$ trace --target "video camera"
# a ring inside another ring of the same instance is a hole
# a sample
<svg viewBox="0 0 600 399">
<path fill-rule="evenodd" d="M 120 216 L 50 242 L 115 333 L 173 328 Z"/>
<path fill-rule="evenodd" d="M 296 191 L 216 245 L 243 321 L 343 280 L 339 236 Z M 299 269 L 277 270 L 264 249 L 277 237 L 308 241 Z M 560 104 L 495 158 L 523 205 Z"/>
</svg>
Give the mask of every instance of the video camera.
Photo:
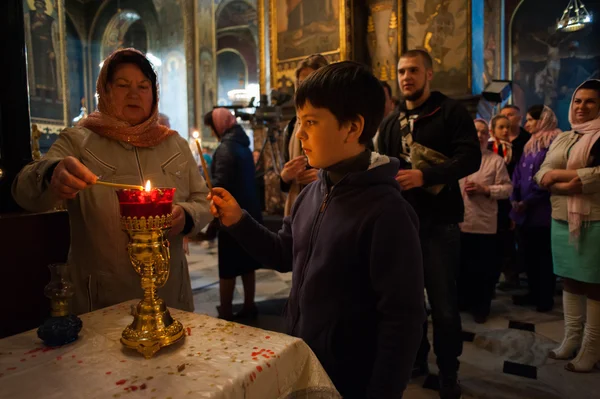
<svg viewBox="0 0 600 399">
<path fill-rule="evenodd" d="M 272 90 L 271 95 L 272 102 L 269 106 L 267 95 L 262 95 L 258 106 L 253 105 L 256 98 L 252 97 L 248 105 L 244 106 L 243 105 L 223 106 L 226 108 L 234 110 L 235 116 L 245 121 L 249 121 L 254 127 L 265 126 L 279 132 L 281 123 L 292 119 L 295 115 L 295 109 L 293 105 L 293 100 L 291 95 L 287 93 L 283 93 L 276 90 Z"/>
</svg>

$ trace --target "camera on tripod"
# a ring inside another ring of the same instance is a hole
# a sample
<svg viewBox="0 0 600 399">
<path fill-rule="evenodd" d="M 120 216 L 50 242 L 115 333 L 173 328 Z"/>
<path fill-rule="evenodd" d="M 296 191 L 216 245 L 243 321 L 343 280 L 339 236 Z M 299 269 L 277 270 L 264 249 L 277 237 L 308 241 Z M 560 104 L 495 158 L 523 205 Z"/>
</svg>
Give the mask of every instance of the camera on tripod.
<svg viewBox="0 0 600 399">
<path fill-rule="evenodd" d="M 282 127 L 283 123 L 291 120 L 295 115 L 295 109 L 292 95 L 276 90 L 272 90 L 270 95 L 271 99 L 271 104 L 269 104 L 267 95 L 261 95 L 260 102 L 258 106 L 253 105 L 256 98 L 252 97 L 248 105 L 242 105 L 222 106 L 234 111 L 236 117 L 238 117 L 243 121 L 248 121 L 253 129 L 263 128 L 266 132 L 262 146 L 260 147 L 259 162 L 262 162 L 268 144 L 270 144 L 271 151 L 269 151 L 271 157 L 272 165 L 270 169 L 279 174 L 283 166 L 284 161 L 282 157 L 283 150 L 281 147 L 282 143 L 277 141 L 283 131 Z"/>
<path fill-rule="evenodd" d="M 281 133 L 280 125 L 284 122 L 291 120 L 295 115 L 295 109 L 293 105 L 293 99 L 290 94 L 281 92 L 276 90 L 272 90 L 271 95 L 271 104 L 269 104 L 267 95 L 262 95 L 258 106 L 254 105 L 255 99 L 253 96 L 247 106 L 240 105 L 226 106 L 224 108 L 232 109 L 237 117 L 244 121 L 249 121 L 253 128 L 266 127 L 274 133 Z"/>
</svg>

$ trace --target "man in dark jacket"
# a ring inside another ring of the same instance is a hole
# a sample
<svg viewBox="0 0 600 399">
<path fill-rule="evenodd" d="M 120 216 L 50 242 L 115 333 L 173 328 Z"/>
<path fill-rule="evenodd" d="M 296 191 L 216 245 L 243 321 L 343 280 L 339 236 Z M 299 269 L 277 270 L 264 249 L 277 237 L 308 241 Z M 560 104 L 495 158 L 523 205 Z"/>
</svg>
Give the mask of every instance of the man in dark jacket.
<svg viewBox="0 0 600 399">
<path fill-rule="evenodd" d="M 286 313 L 286 319 L 289 333 L 302 339 L 311 347 L 344 399 L 367 398 L 400 399 L 408 382 L 422 332 L 422 324 L 425 319 L 423 273 L 416 214 L 402 197 L 399 185 L 394 179 L 399 166 L 398 160 L 370 152 L 366 146 L 375 133 L 383 115 L 384 93 L 377 79 L 361 65 L 351 62 L 340 62 L 321 68 L 309 77 L 296 93 L 296 105 L 300 122 L 297 134 L 311 166 L 321 169 L 319 180 L 310 184 L 301 192 L 278 234 L 268 231 L 241 210 L 232 196 L 224 190 L 214 188 L 212 212 L 243 247 L 268 268 L 293 272 L 293 282 Z"/>
<path fill-rule="evenodd" d="M 458 180 L 477 171 L 480 167 L 481 153 L 473 121 L 462 105 L 440 93 L 430 91 L 430 82 L 433 76 L 432 60 L 429 54 L 422 50 L 411 50 L 402 55 L 398 64 L 398 77 L 400 89 L 405 99 L 396 110 L 383 121 L 380 127 L 377 146 L 380 153 L 401 158 L 401 166 L 396 178 L 403 190 L 403 194 L 419 216 L 426 290 L 431 307 L 434 331 L 434 349 L 440 371 L 440 397 L 445 398 L 460 398 L 461 390 L 457 380 L 458 358 L 462 352 L 461 323 L 458 307 L 455 279 L 459 262 L 459 251 L 460 235 L 458 223 L 463 221 L 464 211 Z M 415 374 L 424 374 L 428 373 L 427 356 L 429 349 L 428 334 L 424 334 L 416 365 Z"/>
<path fill-rule="evenodd" d="M 521 115 L 521 111 L 519 107 L 515 105 L 505 105 L 500 112 L 500 114 L 505 116 L 509 119 L 511 126 L 509 137 L 512 144 L 512 158 L 518 162 L 524 150 L 524 148 L 531 136 L 522 126 L 522 122 L 523 116 Z"/>
</svg>

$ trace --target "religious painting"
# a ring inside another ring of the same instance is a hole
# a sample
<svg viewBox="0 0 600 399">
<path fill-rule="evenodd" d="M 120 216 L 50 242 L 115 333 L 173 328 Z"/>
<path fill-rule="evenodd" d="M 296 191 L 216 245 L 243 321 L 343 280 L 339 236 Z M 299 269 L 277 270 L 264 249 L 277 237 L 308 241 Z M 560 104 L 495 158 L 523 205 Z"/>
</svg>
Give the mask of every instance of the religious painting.
<svg viewBox="0 0 600 399">
<path fill-rule="evenodd" d="M 217 105 L 217 85 L 215 81 L 215 69 L 213 53 L 206 49 L 202 49 L 200 55 L 200 106 L 201 112 L 200 119 Z M 207 138 L 211 138 L 211 133 L 210 128 L 208 128 L 202 124 L 203 137 Z"/>
<path fill-rule="evenodd" d="M 215 23 L 214 19 L 215 9 L 215 2 L 212 0 L 196 0 L 196 10 L 194 23 L 195 27 L 195 69 L 200 72 L 195 77 L 194 85 L 196 94 L 195 102 L 198 106 L 194 109 L 196 115 L 195 119 L 196 123 L 195 129 L 201 132 L 202 138 L 208 141 L 213 140 L 210 128 L 205 127 L 203 123 L 203 116 L 214 108 L 217 104 L 216 59 L 216 50 Z"/>
<path fill-rule="evenodd" d="M 63 4 L 62 0 L 28 0 L 23 3 L 24 9 L 26 47 L 27 55 L 28 80 L 30 96 L 30 110 L 32 122 L 44 123 L 65 126 L 67 122 L 65 71 L 65 33 Z"/>
<path fill-rule="evenodd" d="M 165 55 L 163 63 L 159 70 L 161 72 L 160 99 L 159 105 L 160 111 L 169 117 L 171 128 L 177 131 L 183 137 L 187 139 L 189 135 L 188 128 L 187 101 L 187 90 L 186 61 L 183 52 L 179 50 L 172 50 Z"/>
<path fill-rule="evenodd" d="M 102 44 L 101 49 L 102 59 L 104 59 L 118 49 L 131 47 L 135 48 L 145 54 L 148 49 L 148 39 L 145 26 L 139 14 L 132 10 L 124 10 L 113 16 L 107 25 L 102 38 Z"/>
<path fill-rule="evenodd" d="M 316 53 L 324 54 L 332 61 L 346 60 L 346 12 L 344 0 L 270 0 L 271 14 L 272 72 L 271 76 L 273 87 L 283 74 L 291 78 L 297 63 L 309 55 Z"/>
<path fill-rule="evenodd" d="M 587 79 L 600 78 L 600 43 L 597 39 L 600 35 L 600 27 L 596 22 L 577 32 L 564 32 L 556 30 L 556 17 L 562 15 L 566 2 L 559 0 L 547 0 L 542 9 L 533 2 L 523 2 L 515 12 L 512 22 L 512 29 L 510 33 L 511 49 L 511 74 L 513 82 L 513 95 L 512 101 L 523 110 L 535 104 L 545 104 L 556 112 L 561 130 L 569 130 L 568 113 L 572 95 L 577 86 Z M 586 0 L 585 5 L 591 15 L 600 15 L 600 0 Z"/>
<path fill-rule="evenodd" d="M 408 0 L 406 10 L 406 33 L 408 50 L 418 48 L 427 50 L 433 58 L 434 64 L 434 78 L 432 84 L 432 88 L 450 95 L 471 94 L 470 27 L 471 23 L 470 18 L 471 0 Z"/>
</svg>

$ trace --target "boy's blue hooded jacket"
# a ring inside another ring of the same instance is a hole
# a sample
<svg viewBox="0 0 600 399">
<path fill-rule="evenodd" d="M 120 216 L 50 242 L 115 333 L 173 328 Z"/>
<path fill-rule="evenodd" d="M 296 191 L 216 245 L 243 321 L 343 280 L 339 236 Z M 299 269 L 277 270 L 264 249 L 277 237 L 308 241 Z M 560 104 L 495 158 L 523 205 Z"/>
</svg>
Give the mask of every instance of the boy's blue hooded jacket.
<svg viewBox="0 0 600 399">
<path fill-rule="evenodd" d="M 425 319 L 422 259 L 418 233 L 418 219 L 412 208 L 402 197 L 400 187 L 394 178 L 399 168 L 399 160 L 373 153 L 369 170 L 348 174 L 332 187 L 327 183 L 326 171 L 321 171 L 320 179 L 306 187 L 301 193 L 278 234 L 272 233 L 245 214 L 239 222 L 227 229 L 247 251 L 266 267 L 283 272 L 293 271 L 292 288 L 286 310 L 286 319 L 289 333 L 304 340 L 312 349 L 344 398 L 400 398 L 410 378 L 412 368 L 421 339 L 423 323 Z"/>
</svg>

